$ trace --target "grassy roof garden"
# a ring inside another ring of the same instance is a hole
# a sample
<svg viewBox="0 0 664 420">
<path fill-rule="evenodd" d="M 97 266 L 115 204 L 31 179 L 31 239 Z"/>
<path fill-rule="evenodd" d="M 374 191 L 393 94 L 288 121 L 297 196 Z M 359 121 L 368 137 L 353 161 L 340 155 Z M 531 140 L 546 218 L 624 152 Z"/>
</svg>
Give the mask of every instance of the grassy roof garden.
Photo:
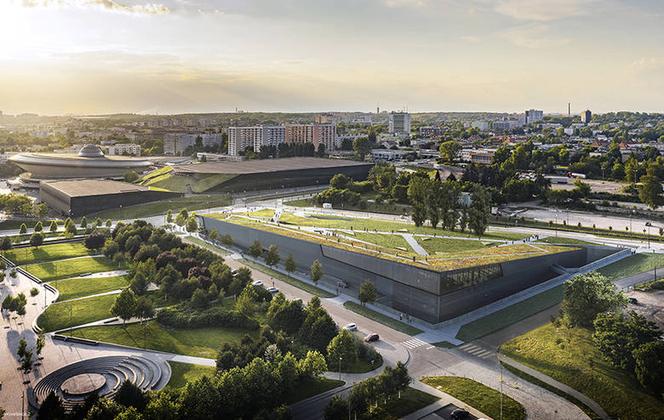
<svg viewBox="0 0 664 420">
<path fill-rule="evenodd" d="M 509 242 L 524 236 L 500 232 L 486 234 L 482 239 L 492 239 L 486 243 L 468 233 L 416 226 L 411 224 L 362 218 L 315 214 L 302 216 L 287 212 L 283 213 L 277 223 L 268 220 L 274 215 L 270 209 L 264 209 L 249 213 L 228 213 L 210 214 L 209 217 L 244 226 L 277 234 L 402 263 L 408 264 L 435 271 L 445 271 L 483 265 L 493 264 L 569 251 L 577 248 L 566 246 L 539 244 L 535 245 L 522 243 L 513 244 Z M 420 255 L 405 240 L 403 234 L 412 234 L 417 241 L 430 255 Z"/>
</svg>

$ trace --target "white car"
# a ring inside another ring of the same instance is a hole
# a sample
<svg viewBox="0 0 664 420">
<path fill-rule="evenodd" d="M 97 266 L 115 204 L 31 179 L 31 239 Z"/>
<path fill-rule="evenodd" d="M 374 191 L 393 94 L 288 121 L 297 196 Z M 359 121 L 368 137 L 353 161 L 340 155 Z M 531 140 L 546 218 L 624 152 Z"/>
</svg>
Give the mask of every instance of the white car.
<svg viewBox="0 0 664 420">
<path fill-rule="evenodd" d="M 263 282 L 259 280 L 255 280 L 257 281 L 253 281 L 252 284 L 255 287 L 263 287 Z"/>
<path fill-rule="evenodd" d="M 357 329 L 357 325 L 354 323 L 349 323 L 344 326 L 343 329 L 350 331 L 356 331 Z"/>
<path fill-rule="evenodd" d="M 273 294 L 275 294 L 279 292 L 279 289 L 275 287 L 268 287 L 270 288 L 265 289 L 269 292 Z"/>
</svg>

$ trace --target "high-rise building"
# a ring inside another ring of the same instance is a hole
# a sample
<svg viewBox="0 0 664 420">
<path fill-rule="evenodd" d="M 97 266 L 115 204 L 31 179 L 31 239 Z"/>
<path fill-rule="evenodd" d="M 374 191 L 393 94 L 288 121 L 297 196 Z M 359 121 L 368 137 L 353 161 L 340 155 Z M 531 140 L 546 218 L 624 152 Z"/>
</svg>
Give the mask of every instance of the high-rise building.
<svg viewBox="0 0 664 420">
<path fill-rule="evenodd" d="M 290 124 L 285 126 L 285 142 L 289 144 L 304 143 L 313 143 L 316 149 L 317 149 L 320 143 L 325 144 L 325 150 L 330 151 L 336 148 L 337 135 L 336 130 L 336 124 L 332 123 L 326 124 Z"/>
<path fill-rule="evenodd" d="M 581 122 L 586 124 L 590 123 L 592 118 L 592 114 L 590 110 L 586 110 L 581 113 Z"/>
<path fill-rule="evenodd" d="M 528 124 L 536 122 L 543 120 L 544 116 L 543 112 L 544 111 L 540 110 L 530 109 L 532 110 L 526 110 L 525 113 L 525 124 Z"/>
<path fill-rule="evenodd" d="M 389 115 L 389 133 L 397 135 L 404 135 L 409 136 L 411 131 L 411 117 L 409 113 L 405 112 L 391 112 Z"/>
<path fill-rule="evenodd" d="M 228 155 L 237 156 L 249 147 L 254 151 L 258 152 L 262 146 L 277 146 L 285 141 L 285 128 L 282 126 L 254 126 L 250 127 L 228 127 Z"/>
<path fill-rule="evenodd" d="M 181 155 L 187 148 L 196 144 L 196 140 L 200 137 L 201 139 L 202 146 L 207 146 L 220 145 L 222 142 L 222 133 L 176 133 L 178 134 L 169 133 L 164 136 L 164 154 L 169 155 Z"/>
</svg>

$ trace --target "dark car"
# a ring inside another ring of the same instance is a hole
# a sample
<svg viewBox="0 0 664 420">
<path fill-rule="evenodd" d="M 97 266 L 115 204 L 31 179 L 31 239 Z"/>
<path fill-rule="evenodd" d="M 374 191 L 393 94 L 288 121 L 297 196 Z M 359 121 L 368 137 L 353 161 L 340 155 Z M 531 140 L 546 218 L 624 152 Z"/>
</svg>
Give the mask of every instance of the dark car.
<svg viewBox="0 0 664 420">
<path fill-rule="evenodd" d="M 470 417 L 470 413 L 466 410 L 462 408 L 457 408 L 451 412 L 450 417 L 453 420 L 459 420 L 466 419 Z"/>
<path fill-rule="evenodd" d="M 637 299 L 633 297 L 629 297 L 628 299 L 628 303 L 636 305 L 637 303 L 638 305 L 638 301 Z"/>
<path fill-rule="evenodd" d="M 367 342 L 374 342 L 379 341 L 379 335 L 376 333 L 372 333 L 365 336 L 364 341 Z"/>
</svg>

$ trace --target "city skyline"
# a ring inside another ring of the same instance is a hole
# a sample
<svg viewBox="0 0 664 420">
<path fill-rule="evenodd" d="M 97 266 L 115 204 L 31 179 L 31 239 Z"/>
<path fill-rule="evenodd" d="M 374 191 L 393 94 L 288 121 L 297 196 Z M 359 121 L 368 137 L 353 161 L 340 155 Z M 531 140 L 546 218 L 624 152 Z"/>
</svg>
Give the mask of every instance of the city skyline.
<svg viewBox="0 0 664 420">
<path fill-rule="evenodd" d="M 66 114 L 231 112 L 235 110 L 276 112 L 365 111 L 407 109 L 412 112 L 445 111 L 521 112 L 532 107 L 549 113 L 566 113 L 569 100 L 574 115 L 588 108 L 600 113 L 620 110 L 664 112 L 664 30 L 660 29 L 664 5 L 653 1 L 586 0 L 532 1 L 515 0 L 491 1 L 376 0 L 330 2 L 291 0 L 285 2 L 212 0 L 10 0 L 0 3 L 0 34 L 6 42 L 0 55 L 0 109 L 7 113 L 32 112 L 47 115 Z"/>
</svg>

